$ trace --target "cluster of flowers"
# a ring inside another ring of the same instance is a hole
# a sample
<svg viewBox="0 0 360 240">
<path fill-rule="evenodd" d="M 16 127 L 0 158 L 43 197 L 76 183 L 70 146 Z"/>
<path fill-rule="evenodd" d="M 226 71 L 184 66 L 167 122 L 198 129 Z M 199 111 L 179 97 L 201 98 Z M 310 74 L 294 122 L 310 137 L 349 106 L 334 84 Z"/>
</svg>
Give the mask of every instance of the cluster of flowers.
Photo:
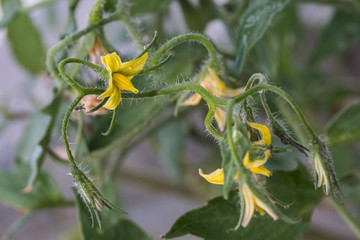
<svg viewBox="0 0 360 240">
<path fill-rule="evenodd" d="M 109 110 L 115 110 L 121 101 L 121 90 L 125 90 L 137 94 L 138 90 L 134 86 L 131 81 L 134 76 L 140 73 L 144 66 L 148 56 L 147 53 L 131 61 L 123 63 L 120 58 L 115 52 L 101 57 L 101 62 L 105 67 L 108 74 L 108 87 L 106 91 L 97 98 L 101 99 L 108 98 L 103 107 Z M 262 175 L 269 177 L 273 174 L 264 165 L 271 156 L 271 134 L 269 128 L 265 125 L 249 122 L 247 124 L 261 135 L 260 139 L 255 141 L 251 142 L 251 149 L 247 151 L 242 160 L 243 165 L 251 172 L 255 181 L 258 181 L 258 175 Z M 239 190 L 242 200 L 243 216 L 241 220 L 241 224 L 244 228 L 248 225 L 256 210 L 262 215 L 266 213 L 276 220 L 279 218 L 279 213 L 273 205 L 272 200 L 266 201 L 253 191 L 254 188 L 250 185 L 248 181 L 241 181 L 239 172 L 235 173 L 234 181 L 239 181 Z M 245 91 L 245 88 L 232 89 L 227 87 L 221 80 L 213 69 L 208 67 L 206 76 L 200 81 L 200 85 L 213 95 L 217 97 L 234 97 Z M 327 194 L 329 187 L 329 181 L 323 165 L 320 161 L 316 161 L 319 155 L 315 155 L 315 169 L 318 175 L 318 187 L 324 185 Z M 213 184 L 224 185 L 224 170 L 220 168 L 209 174 L 204 174 L 200 168 L 198 173 L 209 182 Z M 214 116 L 220 131 L 224 131 L 226 120 L 226 112 L 217 106 Z M 182 106 L 190 106 L 199 104 L 201 100 L 201 96 L 196 93 L 181 103 Z M 247 133 L 250 140 L 251 134 Z"/>
</svg>

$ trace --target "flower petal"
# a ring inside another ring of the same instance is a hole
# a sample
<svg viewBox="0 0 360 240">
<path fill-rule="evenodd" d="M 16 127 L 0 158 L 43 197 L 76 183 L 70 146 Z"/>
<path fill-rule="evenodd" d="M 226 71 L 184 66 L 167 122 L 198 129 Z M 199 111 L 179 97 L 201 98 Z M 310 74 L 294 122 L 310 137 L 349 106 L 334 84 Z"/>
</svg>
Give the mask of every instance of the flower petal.
<svg viewBox="0 0 360 240">
<path fill-rule="evenodd" d="M 244 157 L 243 162 L 245 166 L 245 167 L 250 168 L 254 167 L 258 167 L 265 164 L 268 159 L 271 155 L 271 154 L 270 150 L 267 150 L 266 149 L 264 158 L 252 160 L 249 159 L 250 154 L 247 152 Z"/>
<path fill-rule="evenodd" d="M 260 124 L 248 122 L 248 123 L 251 127 L 256 129 L 259 130 L 262 135 L 262 139 L 258 141 L 252 143 L 255 144 L 270 145 L 271 143 L 271 135 L 269 130 L 267 126 Z"/>
<path fill-rule="evenodd" d="M 254 215 L 255 205 L 254 195 L 253 194 L 247 185 L 248 184 L 243 184 L 242 191 L 242 192 L 244 199 L 244 203 L 245 207 L 244 216 L 242 222 L 242 226 L 245 227 L 248 225 L 253 215 Z"/>
<path fill-rule="evenodd" d="M 260 208 L 262 209 L 276 221 L 278 218 L 277 214 L 267 205 L 254 196 L 254 200 L 256 205 Z"/>
<path fill-rule="evenodd" d="M 199 94 L 196 93 L 194 94 L 185 100 L 185 101 L 181 103 L 181 106 L 193 106 L 199 104 L 202 98 Z"/>
<path fill-rule="evenodd" d="M 217 107 L 215 111 L 215 115 L 214 116 L 220 131 L 223 132 L 225 128 L 226 122 L 226 112 L 221 109 Z"/>
<path fill-rule="evenodd" d="M 110 97 L 113 93 L 115 86 L 114 87 L 112 76 L 109 81 L 109 86 L 107 90 L 98 97 L 98 99 L 102 99 L 108 97 Z"/>
<path fill-rule="evenodd" d="M 223 169 L 220 168 L 209 174 L 204 174 L 202 170 L 203 169 L 199 169 L 199 175 L 206 179 L 209 182 L 213 184 L 222 185 L 224 184 L 224 176 Z"/>
<path fill-rule="evenodd" d="M 146 62 L 148 55 L 146 52 L 144 55 L 137 59 L 135 59 L 131 61 L 123 63 L 117 72 L 119 72 L 127 76 L 133 76 L 138 74 L 143 68 Z"/>
<path fill-rule="evenodd" d="M 250 171 L 254 173 L 264 175 L 268 177 L 270 177 L 272 174 L 273 173 L 264 167 L 266 166 L 261 165 L 263 166 L 255 167 L 250 167 Z"/>
<path fill-rule="evenodd" d="M 115 87 L 114 86 L 113 91 L 110 97 L 106 103 L 103 107 L 108 109 L 111 110 L 115 109 L 120 103 L 121 101 L 121 96 L 120 89 L 119 89 Z"/>
<path fill-rule="evenodd" d="M 114 72 L 117 72 L 122 64 L 120 57 L 118 56 L 116 52 L 113 52 L 113 53 L 102 56 L 101 55 L 101 60 L 103 64 L 106 68 L 110 74 Z"/>
<path fill-rule="evenodd" d="M 207 68 L 209 72 L 211 77 L 211 82 L 215 85 L 213 85 L 215 88 L 215 92 L 219 93 L 223 91 L 226 87 L 225 85 L 220 79 L 213 69 L 209 67 L 207 67 Z"/>
<path fill-rule="evenodd" d="M 114 83 L 116 87 L 122 90 L 130 91 L 136 93 L 137 95 L 138 91 L 136 88 L 135 88 L 130 80 L 132 78 L 130 78 L 118 73 L 114 73 L 113 76 Z"/>
</svg>

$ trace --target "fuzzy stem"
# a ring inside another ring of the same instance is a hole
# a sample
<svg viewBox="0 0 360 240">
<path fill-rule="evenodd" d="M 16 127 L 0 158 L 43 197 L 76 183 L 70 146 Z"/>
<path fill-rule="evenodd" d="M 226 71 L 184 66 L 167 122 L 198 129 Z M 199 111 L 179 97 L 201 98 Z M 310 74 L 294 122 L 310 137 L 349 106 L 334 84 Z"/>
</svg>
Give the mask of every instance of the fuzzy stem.
<svg viewBox="0 0 360 240">
<path fill-rule="evenodd" d="M 211 123 L 216 110 L 216 106 L 213 104 L 209 104 L 209 110 L 208 114 L 207 114 L 205 119 L 204 124 L 207 130 L 216 138 L 220 140 L 222 139 L 222 135 L 217 131 Z"/>
<path fill-rule="evenodd" d="M 47 54 L 46 61 L 47 70 L 49 71 L 51 77 L 57 79 L 60 83 L 61 81 L 61 77 L 58 72 L 54 58 L 57 53 L 71 43 L 75 41 L 83 36 L 104 25 L 111 22 L 116 20 L 120 20 L 121 16 L 121 12 L 116 12 L 108 17 L 92 25 L 65 38 L 57 44 L 50 49 Z"/>
<path fill-rule="evenodd" d="M 215 48 L 213 44 L 210 39 L 203 35 L 195 33 L 189 33 L 187 34 L 181 35 L 173 38 L 161 46 L 155 53 L 151 61 L 154 65 L 159 63 L 162 56 L 166 54 L 168 50 L 169 50 L 181 43 L 188 41 L 195 41 L 200 43 L 206 48 L 209 53 L 210 57 L 208 65 L 209 66 L 215 70 L 218 70 L 220 65 L 217 58 L 217 53 Z"/>
</svg>

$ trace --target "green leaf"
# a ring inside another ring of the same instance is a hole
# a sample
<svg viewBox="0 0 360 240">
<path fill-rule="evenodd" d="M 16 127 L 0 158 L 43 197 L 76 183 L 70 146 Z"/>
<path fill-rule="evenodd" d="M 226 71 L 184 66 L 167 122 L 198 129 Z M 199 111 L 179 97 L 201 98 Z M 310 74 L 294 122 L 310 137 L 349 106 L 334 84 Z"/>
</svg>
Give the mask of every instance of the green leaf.
<svg viewBox="0 0 360 240">
<path fill-rule="evenodd" d="M 31 73 L 36 74 L 45 70 L 45 65 L 46 51 L 44 46 L 40 35 L 37 29 L 33 24 L 29 16 L 25 14 L 21 14 L 8 24 L 8 31 L 7 33 L 11 48 L 15 58 L 19 64 Z"/>
<path fill-rule="evenodd" d="M 26 128 L 20 141 L 17 148 L 16 155 L 15 159 L 16 163 L 25 163 L 30 165 L 31 171 L 28 182 L 28 187 L 34 183 L 38 176 L 43 163 L 43 162 L 48 145 L 51 139 L 51 135 L 54 124 L 59 108 L 61 100 L 61 97 L 55 97 L 51 103 L 40 111 L 33 114 L 29 123 Z"/>
<path fill-rule="evenodd" d="M 333 117 L 330 121 L 326 127 L 326 135 L 330 144 L 334 144 L 345 143 L 355 142 L 360 140 L 360 103 L 358 103 L 348 107 L 344 109 Z"/>
<path fill-rule="evenodd" d="M 171 122 L 163 127 L 157 132 L 156 136 L 160 158 L 162 165 L 169 174 L 172 177 L 176 180 L 181 180 L 182 175 L 181 168 L 180 164 L 185 144 L 186 134 L 186 125 L 184 121 L 180 120 L 172 120 Z"/>
<path fill-rule="evenodd" d="M 31 192 L 27 193 L 21 193 L 21 191 L 27 183 L 27 179 L 29 178 L 30 172 L 26 165 L 18 165 L 15 169 L 10 172 L 0 171 L 0 201 L 5 204 L 11 206 L 20 210 L 27 210 L 44 208 L 59 205 L 68 205 L 69 203 L 63 198 L 60 190 L 54 178 L 47 173 L 43 172 L 39 172 L 37 184 L 34 187 Z"/>
<path fill-rule="evenodd" d="M 277 36 L 271 32 L 267 32 L 261 40 L 256 45 L 250 55 L 252 55 L 251 60 L 253 64 L 255 69 L 252 70 L 255 72 L 261 72 L 267 75 L 272 79 L 278 79 L 279 57 L 280 59 L 279 52 L 279 42 Z"/>
<path fill-rule="evenodd" d="M 21 10 L 21 5 L 19 1 L 17 0 L 2 0 L 1 3 L 3 10 L 3 17 L 0 21 L 0 29 L 5 27 L 18 15 Z"/>
<path fill-rule="evenodd" d="M 151 240 L 151 238 L 145 233 L 135 224 L 131 221 L 127 219 L 120 217 L 117 212 L 107 212 L 103 209 L 102 216 L 102 228 L 100 229 L 97 225 L 93 227 L 88 209 L 79 195 L 75 193 L 76 198 L 75 198 L 77 209 L 78 219 L 80 223 L 82 239 L 87 240 L 115 240 L 119 239 L 134 240 Z"/>
<path fill-rule="evenodd" d="M 259 41 L 266 31 L 270 24 L 272 20 L 291 0 L 251 0 L 248 7 L 242 16 L 240 20 L 239 29 L 238 27 L 237 51 L 236 64 L 239 75 L 244 65 L 245 59 L 249 52 L 255 44 Z"/>
<path fill-rule="evenodd" d="M 330 22 L 323 31 L 322 35 L 321 35 L 315 48 L 311 59 L 313 63 L 321 59 L 329 56 L 344 50 L 358 42 L 360 38 L 360 30 L 359 26 L 360 18 L 360 13 L 352 12 L 347 12 L 338 10 L 334 15 Z"/>
<path fill-rule="evenodd" d="M 172 0 L 150 0 L 152 1 L 144 0 L 134 0 L 130 1 L 130 14 L 133 15 L 142 13 L 155 12 L 159 11 L 167 7 Z"/>
<path fill-rule="evenodd" d="M 293 217 L 300 216 L 303 220 L 298 224 L 288 224 L 281 220 L 273 221 L 268 215 L 262 216 L 254 216 L 249 225 L 234 232 L 225 232 L 235 226 L 239 218 L 239 201 L 236 190 L 231 192 L 228 201 L 222 197 L 218 197 L 209 201 L 207 205 L 189 212 L 180 217 L 165 236 L 167 238 L 179 237 L 189 233 L 203 238 L 206 240 L 214 240 L 223 239 L 232 240 L 245 239 L 272 240 L 285 239 L 289 240 L 298 238 L 308 227 L 312 211 L 320 199 L 321 195 L 314 191 L 314 189 L 311 177 L 304 166 L 300 166 L 300 168 L 291 172 L 277 172 L 267 181 L 267 188 L 274 198 L 287 202 L 295 202 L 288 210 L 284 211 L 286 215 Z"/>
</svg>

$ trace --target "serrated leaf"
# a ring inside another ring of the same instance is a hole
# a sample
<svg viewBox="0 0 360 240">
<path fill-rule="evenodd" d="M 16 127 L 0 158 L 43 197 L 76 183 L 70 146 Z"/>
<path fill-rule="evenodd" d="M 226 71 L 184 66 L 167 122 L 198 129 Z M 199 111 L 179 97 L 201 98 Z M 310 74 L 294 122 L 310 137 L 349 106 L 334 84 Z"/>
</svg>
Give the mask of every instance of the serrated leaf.
<svg viewBox="0 0 360 240">
<path fill-rule="evenodd" d="M 60 106 L 61 98 L 57 97 L 47 106 L 38 112 L 34 113 L 31 119 L 24 132 L 20 142 L 19 142 L 16 153 L 15 160 L 18 165 L 24 163 L 29 164 L 31 171 L 28 181 L 28 186 L 34 183 L 37 178 L 43 163 L 43 162 L 48 145 L 51 139 L 52 129 Z"/>
<path fill-rule="evenodd" d="M 360 141 L 360 103 L 358 103 L 348 107 L 344 109 L 333 117 L 326 127 L 326 135 L 330 144 L 334 144 L 345 143 Z"/>
<path fill-rule="evenodd" d="M 117 212 L 105 212 L 105 209 L 102 213 L 102 229 L 97 226 L 92 227 L 92 223 L 90 217 L 89 211 L 83 201 L 78 194 L 75 193 L 75 200 L 77 208 L 78 220 L 80 223 L 81 233 L 82 239 L 87 240 L 96 240 L 100 239 L 105 240 L 115 240 L 119 239 L 134 240 L 151 240 L 151 238 L 139 228 L 136 224 L 129 220 L 124 218 L 120 217 Z"/>
<path fill-rule="evenodd" d="M 264 34 L 269 26 L 272 20 L 291 0 L 251 0 L 248 7 L 242 16 L 240 22 L 238 29 L 238 37 L 236 46 L 237 48 L 236 64 L 237 68 L 237 72 L 240 74 L 244 65 L 245 59 L 249 52 L 253 47 L 261 38 Z"/>
<path fill-rule="evenodd" d="M 67 203 L 62 196 L 61 192 L 54 178 L 50 177 L 52 176 L 47 173 L 43 172 L 39 172 L 37 184 L 34 187 L 31 192 L 27 193 L 20 193 L 26 184 L 30 174 L 28 167 L 24 164 L 20 165 L 17 165 L 15 169 L 9 172 L 0 171 L 0 201 L 6 205 L 8 205 L 20 210 L 27 210 L 44 208 L 59 205 L 63 205 Z"/>
<path fill-rule="evenodd" d="M 45 64 L 46 52 L 40 35 L 37 29 L 33 24 L 29 16 L 26 13 L 22 13 L 19 15 L 8 24 L 8 29 L 7 34 L 10 45 L 15 58 L 19 64 L 31 73 L 36 74 L 45 70 Z"/>
<path fill-rule="evenodd" d="M 157 132 L 156 137 L 158 145 L 158 149 L 161 163 L 165 170 L 169 173 L 170 177 L 172 177 L 176 180 L 181 180 L 181 173 L 180 162 L 184 148 L 185 144 L 186 130 L 186 126 L 184 121 L 176 120 L 172 120 L 171 122 L 163 127 Z"/>
<path fill-rule="evenodd" d="M 21 9 L 21 5 L 19 1 L 17 0 L 2 0 L 1 3 L 3 10 L 3 17 L 0 21 L 0 28 L 4 28 L 5 27 L 20 13 Z"/>
<path fill-rule="evenodd" d="M 267 215 L 253 217 L 249 225 L 234 232 L 225 232 L 235 226 L 239 218 L 239 201 L 236 191 L 230 193 L 229 200 L 226 200 L 222 197 L 218 197 L 209 201 L 207 205 L 189 212 L 180 217 L 165 236 L 167 238 L 173 238 L 182 236 L 189 233 L 203 238 L 206 240 L 216 240 L 220 239 L 235 240 L 241 239 L 260 240 L 297 239 L 308 227 L 312 211 L 320 199 L 320 194 L 314 191 L 314 187 L 306 167 L 302 166 L 295 171 L 289 172 L 277 172 L 267 181 L 267 190 L 277 199 L 288 202 L 295 202 L 288 210 L 284 210 L 285 214 L 294 217 L 299 216 L 303 220 L 298 224 L 288 224 L 281 220 L 274 221 Z"/>
<path fill-rule="evenodd" d="M 360 13 L 352 12 L 347 12 L 338 10 L 334 15 L 332 19 L 323 31 L 323 32 L 314 50 L 312 57 L 312 62 L 315 62 L 321 59 L 329 56 L 339 52 L 346 49 L 352 45 L 359 42 L 360 38 L 360 29 L 359 25 L 360 19 Z"/>
</svg>

